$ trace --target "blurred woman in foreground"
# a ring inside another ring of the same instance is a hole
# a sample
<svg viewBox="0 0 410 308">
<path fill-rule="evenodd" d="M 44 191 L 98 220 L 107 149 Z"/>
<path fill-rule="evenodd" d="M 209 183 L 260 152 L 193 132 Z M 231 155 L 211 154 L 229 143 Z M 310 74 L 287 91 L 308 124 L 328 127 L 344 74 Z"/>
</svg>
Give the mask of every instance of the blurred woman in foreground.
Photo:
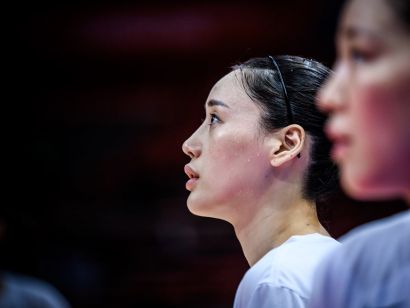
<svg viewBox="0 0 410 308">
<path fill-rule="evenodd" d="M 340 166 L 342 184 L 347 193 L 354 198 L 365 200 L 379 200 L 391 198 L 404 198 L 410 205 L 410 0 L 353 0 L 348 2 L 341 19 L 337 37 L 337 46 L 338 56 L 335 66 L 335 72 L 318 96 L 319 107 L 331 116 L 325 131 L 334 143 L 332 153 L 334 159 Z M 344 245 L 329 256 L 328 260 L 320 270 L 311 307 L 410 307 L 410 210 L 388 218 L 359 227 L 342 239 Z"/>
</svg>

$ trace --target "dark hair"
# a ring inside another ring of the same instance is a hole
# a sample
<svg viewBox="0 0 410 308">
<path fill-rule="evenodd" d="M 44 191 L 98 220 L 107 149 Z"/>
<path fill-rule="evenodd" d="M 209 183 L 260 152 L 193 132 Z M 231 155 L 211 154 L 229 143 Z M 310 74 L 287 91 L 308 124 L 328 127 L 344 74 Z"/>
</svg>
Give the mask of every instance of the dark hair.
<svg viewBox="0 0 410 308">
<path fill-rule="evenodd" d="M 309 200 L 322 201 L 338 189 L 338 173 L 336 165 L 330 160 L 330 142 L 326 137 L 323 131 L 323 127 L 327 117 L 316 109 L 315 98 L 318 90 L 331 71 L 319 62 L 295 56 L 275 56 L 274 59 L 280 72 L 276 68 L 269 57 L 261 58 L 253 58 L 241 64 L 236 65 L 231 68 L 241 72 L 241 81 L 245 91 L 250 98 L 262 108 L 261 127 L 267 131 L 271 131 L 290 125 L 285 94 L 279 75 L 281 73 L 286 90 L 288 100 L 293 117 L 293 122 L 302 126 L 313 142 L 310 157 L 310 162 L 305 174 L 305 179 L 303 187 L 303 197 Z"/>
<path fill-rule="evenodd" d="M 406 30 L 410 30 L 410 1 L 408 0 L 387 0 L 387 4 L 389 5 L 400 20 L 400 22 L 408 29 Z"/>
</svg>

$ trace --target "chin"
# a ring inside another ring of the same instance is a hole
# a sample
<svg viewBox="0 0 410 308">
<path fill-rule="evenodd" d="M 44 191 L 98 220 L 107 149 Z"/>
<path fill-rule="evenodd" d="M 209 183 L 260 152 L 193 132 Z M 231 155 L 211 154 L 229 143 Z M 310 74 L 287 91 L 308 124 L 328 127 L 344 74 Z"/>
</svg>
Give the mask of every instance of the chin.
<svg viewBox="0 0 410 308">
<path fill-rule="evenodd" d="M 220 203 L 214 202 L 205 202 L 205 200 L 199 200 L 190 195 L 187 201 L 187 208 L 192 214 L 197 216 L 211 218 L 220 219 L 231 223 L 231 220 L 227 217 L 229 217 L 229 211 L 223 211 L 224 207 L 220 205 L 214 205 Z"/>
<path fill-rule="evenodd" d="M 356 176 L 343 175 L 341 182 L 344 189 L 347 194 L 351 197 L 355 199 L 363 201 L 380 200 L 385 200 L 397 198 L 401 196 L 400 192 L 395 188 L 391 187 L 385 183 L 379 183 L 368 178 Z"/>
<path fill-rule="evenodd" d="M 196 207 L 187 203 L 187 207 L 191 214 L 198 216 L 205 217 L 207 217 L 207 215 L 205 215 L 204 211 L 201 210 L 201 208 Z"/>
<path fill-rule="evenodd" d="M 197 216 L 208 217 L 213 217 L 209 214 L 212 212 L 209 205 L 206 203 L 194 197 L 192 192 L 187 201 L 187 207 L 189 211 L 193 214 Z"/>
</svg>

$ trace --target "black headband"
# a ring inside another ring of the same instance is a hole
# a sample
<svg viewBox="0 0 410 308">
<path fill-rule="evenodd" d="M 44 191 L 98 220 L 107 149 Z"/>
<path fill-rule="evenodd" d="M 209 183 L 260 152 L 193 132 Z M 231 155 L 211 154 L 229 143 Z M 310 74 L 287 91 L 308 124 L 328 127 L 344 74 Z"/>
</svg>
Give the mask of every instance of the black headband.
<svg viewBox="0 0 410 308">
<path fill-rule="evenodd" d="M 272 56 L 268 56 L 271 61 L 275 67 L 278 73 L 279 78 L 282 86 L 283 92 L 285 99 L 289 124 L 293 124 L 294 122 L 293 114 L 288 96 L 286 88 L 281 72 L 277 63 L 273 57 Z M 301 156 L 300 152 L 299 154 L 298 152 L 297 157 L 300 158 Z"/>
<path fill-rule="evenodd" d="M 272 56 L 268 56 L 271 61 L 275 67 L 277 71 L 282 87 L 283 91 L 283 94 L 285 98 L 287 113 L 289 124 L 293 124 L 294 122 L 293 114 L 288 96 L 286 88 L 281 72 L 277 63 L 273 57 Z"/>
</svg>

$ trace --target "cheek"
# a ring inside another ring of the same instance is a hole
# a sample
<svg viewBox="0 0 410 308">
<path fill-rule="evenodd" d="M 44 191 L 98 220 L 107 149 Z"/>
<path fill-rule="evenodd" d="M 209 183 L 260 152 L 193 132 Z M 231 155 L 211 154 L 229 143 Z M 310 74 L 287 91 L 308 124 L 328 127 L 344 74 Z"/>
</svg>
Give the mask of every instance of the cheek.
<svg viewBox="0 0 410 308">
<path fill-rule="evenodd" d="M 263 181 L 266 170 L 270 170 L 269 160 L 261 144 L 257 142 L 255 136 L 245 132 L 242 134 L 236 133 L 234 139 L 228 136 L 215 139 L 215 143 L 210 146 L 207 159 L 207 163 L 204 172 L 204 190 L 211 194 L 215 203 L 220 204 L 230 204 L 234 203 L 238 204 L 238 198 L 242 201 L 254 198 L 263 189 L 264 181 Z"/>
<path fill-rule="evenodd" d="M 392 60 L 391 56 L 377 64 L 370 66 L 367 69 L 363 68 L 359 71 L 356 79 L 352 85 L 353 116 L 358 129 L 364 129 L 371 133 L 377 134 L 378 139 L 378 143 L 383 143 L 396 138 L 396 136 L 401 136 L 409 130 L 408 119 L 410 115 L 410 67 L 407 56 L 405 63 L 399 56 L 397 60 Z"/>
<path fill-rule="evenodd" d="M 357 86 L 352 92 L 350 113 L 352 121 L 352 128 L 353 144 L 350 161 L 343 172 L 345 185 L 357 198 L 362 192 L 364 197 L 381 196 L 387 196 L 395 191 L 395 187 L 399 187 L 409 180 L 404 170 L 409 170 L 408 157 L 410 157 L 410 144 L 409 140 L 410 128 L 408 121 L 410 114 L 410 83 L 403 78 L 396 79 L 396 83 L 386 80 L 378 79 L 367 76 L 362 78 L 367 82 L 356 81 Z"/>
<path fill-rule="evenodd" d="M 201 177 L 197 187 L 190 195 L 188 199 L 188 206 L 191 212 L 197 215 L 224 219 L 228 221 L 233 221 L 238 213 L 242 213 L 247 209 L 247 205 L 252 204 L 265 188 L 267 181 L 264 177 L 268 170 L 270 170 L 269 160 L 261 145 L 256 142 L 255 139 L 245 134 L 244 136 L 235 138 L 217 139 L 215 143 L 211 144 L 207 150 L 203 152 L 201 167 Z"/>
<path fill-rule="evenodd" d="M 407 140 L 410 126 L 408 122 L 410 114 L 410 72 L 407 76 L 397 73 L 399 77 L 389 76 L 390 79 L 367 76 L 363 76 L 364 82 L 357 80 L 357 86 L 352 98 L 353 103 L 351 112 L 354 123 L 354 133 L 361 136 L 361 142 L 364 146 L 369 145 L 381 151 L 387 147 L 395 147 L 399 148 Z"/>
<path fill-rule="evenodd" d="M 261 173 L 261 169 L 267 166 L 268 160 L 264 160 L 265 155 L 260 145 L 253 139 L 248 136 L 238 137 L 232 140 L 220 140 L 217 145 L 209 153 L 209 158 L 212 162 L 207 169 L 208 180 L 210 179 L 225 191 L 227 195 L 243 191 L 251 186 L 251 182 L 255 180 Z"/>
<path fill-rule="evenodd" d="M 384 143 L 388 142 L 389 138 L 389 131 L 384 128 L 391 126 L 387 123 L 392 121 L 389 119 L 388 104 L 384 104 L 384 100 L 380 100 L 377 89 L 373 87 L 361 87 L 352 99 L 353 102 L 351 111 L 352 119 L 352 133 L 357 140 L 354 140 L 356 145 L 360 146 L 365 155 L 369 153 L 367 152 L 376 150 L 374 147 L 378 148 L 378 145 L 385 145 Z"/>
</svg>

